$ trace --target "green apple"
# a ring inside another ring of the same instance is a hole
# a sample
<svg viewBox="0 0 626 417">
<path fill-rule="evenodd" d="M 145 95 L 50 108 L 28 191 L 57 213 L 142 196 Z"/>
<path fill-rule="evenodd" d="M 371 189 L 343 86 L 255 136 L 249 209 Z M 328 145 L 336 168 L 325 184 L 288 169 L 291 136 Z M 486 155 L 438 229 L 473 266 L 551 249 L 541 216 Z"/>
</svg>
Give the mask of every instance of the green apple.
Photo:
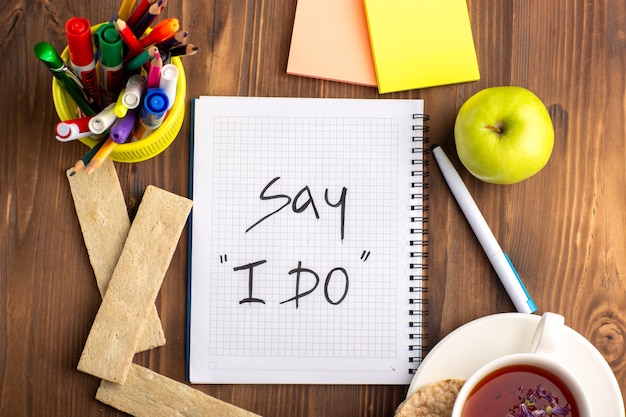
<svg viewBox="0 0 626 417">
<path fill-rule="evenodd" d="M 513 184 L 528 178 L 541 170 L 547 163 L 551 156 L 554 144 L 554 128 L 549 114 L 545 106 L 537 96 L 525 88 L 514 86 L 501 86 L 483 89 L 472 96 L 460 107 L 454 126 L 455 143 L 459 159 L 472 175 L 486 182 L 500 184 Z"/>
</svg>

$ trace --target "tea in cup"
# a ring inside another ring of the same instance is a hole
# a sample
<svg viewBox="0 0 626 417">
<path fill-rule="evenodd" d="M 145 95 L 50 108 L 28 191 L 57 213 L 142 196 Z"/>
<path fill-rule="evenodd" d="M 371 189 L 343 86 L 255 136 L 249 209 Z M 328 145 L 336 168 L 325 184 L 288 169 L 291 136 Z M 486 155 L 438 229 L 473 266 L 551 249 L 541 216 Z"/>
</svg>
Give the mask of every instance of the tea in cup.
<svg viewBox="0 0 626 417">
<path fill-rule="evenodd" d="M 519 353 L 503 356 L 485 364 L 468 378 L 458 394 L 451 417 L 525 417 L 530 415 L 580 417 L 592 417 L 590 403 L 584 389 L 574 375 L 561 365 L 556 354 L 564 327 L 564 316 L 548 312 L 543 315 L 532 338 L 528 353 Z"/>
</svg>

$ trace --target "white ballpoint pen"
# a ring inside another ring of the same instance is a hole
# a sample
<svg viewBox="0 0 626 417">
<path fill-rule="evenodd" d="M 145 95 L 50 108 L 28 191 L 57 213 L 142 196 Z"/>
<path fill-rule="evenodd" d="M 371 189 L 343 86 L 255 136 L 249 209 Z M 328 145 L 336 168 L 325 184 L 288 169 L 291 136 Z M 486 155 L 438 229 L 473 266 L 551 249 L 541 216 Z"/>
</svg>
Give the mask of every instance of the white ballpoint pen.
<svg viewBox="0 0 626 417">
<path fill-rule="evenodd" d="M 529 295 L 517 272 L 506 253 L 502 250 L 496 239 L 460 176 L 443 150 L 440 146 L 436 145 L 432 149 L 432 153 L 443 176 L 451 191 L 487 256 L 504 287 L 518 312 L 527 313 L 532 313 L 536 311 L 537 307 Z"/>
</svg>

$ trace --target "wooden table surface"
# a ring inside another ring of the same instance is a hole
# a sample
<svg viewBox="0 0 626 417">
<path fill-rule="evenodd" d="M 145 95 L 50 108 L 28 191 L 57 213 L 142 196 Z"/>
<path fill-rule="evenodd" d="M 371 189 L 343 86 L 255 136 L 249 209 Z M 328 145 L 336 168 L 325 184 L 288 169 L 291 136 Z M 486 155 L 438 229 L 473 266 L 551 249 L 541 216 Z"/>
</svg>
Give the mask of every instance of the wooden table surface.
<svg viewBox="0 0 626 417">
<path fill-rule="evenodd" d="M 623 391 L 626 387 L 626 359 L 623 342 L 626 331 L 626 76 L 626 2 L 609 0 L 513 1 L 467 0 L 482 78 L 478 82 L 383 95 L 372 88 L 286 75 L 286 68 L 296 0 L 210 0 L 199 2 L 170 0 L 165 16 L 178 17 L 201 53 L 184 59 L 187 81 L 187 115 L 177 140 L 161 156 L 139 164 L 116 164 L 131 218 L 148 184 L 187 196 L 189 183 L 189 97 L 203 95 L 393 98 L 423 98 L 430 116 L 430 143 L 442 145 L 451 156 L 502 246 L 508 251 L 540 310 L 564 314 L 567 324 L 590 340 L 607 359 Z M 0 49 L 5 58 L 0 70 L 2 137 L 0 199 L 1 234 L 0 283 L 0 416 L 118 416 L 119 412 L 93 399 L 100 381 L 75 369 L 100 300 L 75 212 L 65 172 L 87 149 L 79 142 L 61 143 L 53 138 L 57 117 L 51 100 L 51 75 L 33 54 L 33 46 L 42 39 L 60 47 L 65 43 L 64 22 L 72 16 L 85 16 L 94 21 L 106 21 L 117 11 L 118 2 L 4 0 L 0 13 Z M 521 85 L 533 91 L 546 103 L 555 125 L 556 144 L 548 167 L 530 179 L 512 186 L 490 185 L 474 179 L 462 168 L 454 150 L 452 128 L 459 106 L 474 92 L 495 85 Z M 485 315 L 513 311 L 513 307 L 439 173 L 431 163 L 430 187 L 429 314 L 426 318 L 431 346 L 460 325 Z M 199 390 L 265 416 L 390 416 L 408 391 L 406 386 L 201 385 Z M 187 246 L 184 238 L 180 241 L 156 303 L 167 338 L 166 346 L 135 356 L 135 362 L 179 381 L 185 381 L 185 341 Z"/>
</svg>

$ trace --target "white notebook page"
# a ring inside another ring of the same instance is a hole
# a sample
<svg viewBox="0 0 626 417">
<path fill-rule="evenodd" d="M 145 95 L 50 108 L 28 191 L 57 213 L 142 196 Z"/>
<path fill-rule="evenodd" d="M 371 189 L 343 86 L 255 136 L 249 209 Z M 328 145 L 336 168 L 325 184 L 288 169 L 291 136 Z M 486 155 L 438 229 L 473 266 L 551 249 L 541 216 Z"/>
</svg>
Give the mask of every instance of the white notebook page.
<svg viewBox="0 0 626 417">
<path fill-rule="evenodd" d="M 414 148 L 421 144 L 411 139 L 417 133 L 410 128 L 418 122 L 412 115 L 424 113 L 421 100 L 290 99 L 227 97 L 203 97 L 194 101 L 192 222 L 189 371 L 191 383 L 305 383 L 408 384 L 411 380 L 409 357 L 416 355 L 409 351 L 409 321 L 422 320 L 409 317 L 409 299 L 420 296 L 409 292 L 409 264 L 421 261 L 410 258 L 411 217 L 422 217 L 419 211 L 411 213 L 411 183 L 422 182 L 411 174 Z"/>
</svg>

